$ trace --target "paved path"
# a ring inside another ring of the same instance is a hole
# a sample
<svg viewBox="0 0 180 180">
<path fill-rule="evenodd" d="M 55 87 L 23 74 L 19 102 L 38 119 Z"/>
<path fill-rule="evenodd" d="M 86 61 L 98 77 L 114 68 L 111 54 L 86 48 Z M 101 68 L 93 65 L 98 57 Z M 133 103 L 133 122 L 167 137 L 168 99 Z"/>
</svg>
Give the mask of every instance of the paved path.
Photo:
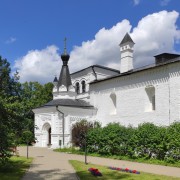
<svg viewBox="0 0 180 180">
<path fill-rule="evenodd" d="M 34 160 L 29 170 L 25 176 L 24 176 L 23 180 L 32 180 L 36 179 L 41 180 L 47 179 L 50 180 L 64 179 L 65 180 L 76 180 L 78 179 L 73 168 L 72 167 L 68 162 L 68 160 L 75 160 L 84 161 L 84 156 L 80 155 L 76 155 L 64 153 L 53 152 L 51 149 L 43 148 L 30 147 L 29 152 L 29 156 L 34 157 Z M 153 165 L 141 163 L 132 162 L 119 160 L 107 159 L 108 158 L 92 157 L 88 156 L 87 161 L 88 159 L 88 163 L 98 164 L 100 165 L 109 166 L 122 167 L 126 168 L 127 167 L 131 169 L 135 169 L 139 171 L 157 174 L 169 176 L 180 177 L 180 168 L 170 167 L 157 165 Z M 26 148 L 24 147 L 19 147 L 19 152 L 21 156 L 26 156 Z"/>
<path fill-rule="evenodd" d="M 34 159 L 32 165 L 31 165 L 29 170 L 24 177 L 23 180 L 61 180 L 59 179 L 66 180 L 76 180 L 78 179 L 75 172 L 73 168 L 68 162 L 68 160 L 64 154 L 53 152 L 53 150 L 45 148 L 41 148 L 31 147 L 29 149 L 29 157 L 33 157 Z M 26 147 L 20 147 L 18 148 L 19 152 L 19 155 L 22 156 L 26 156 Z"/>
</svg>

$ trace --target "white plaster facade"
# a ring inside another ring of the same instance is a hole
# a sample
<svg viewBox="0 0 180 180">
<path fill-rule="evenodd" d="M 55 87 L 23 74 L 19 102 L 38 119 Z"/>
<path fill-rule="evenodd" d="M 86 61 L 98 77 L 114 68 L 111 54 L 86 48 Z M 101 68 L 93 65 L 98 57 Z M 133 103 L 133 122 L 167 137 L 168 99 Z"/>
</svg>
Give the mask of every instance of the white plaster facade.
<svg viewBox="0 0 180 180">
<path fill-rule="evenodd" d="M 33 110 L 35 114 L 35 136 L 37 140 L 36 146 L 41 147 L 45 147 L 49 146 L 52 148 L 67 146 L 71 145 L 71 130 L 73 123 L 74 123 L 82 119 L 92 120 L 98 120 L 103 126 L 111 122 L 118 122 L 123 125 L 128 126 L 128 125 L 137 126 L 141 123 L 147 122 L 151 122 L 157 125 L 169 125 L 175 121 L 180 121 L 180 56 L 169 58 L 172 54 L 168 54 L 168 59 L 165 63 L 157 64 L 151 67 L 147 67 L 143 69 L 132 70 L 131 61 L 128 66 L 127 62 L 123 65 L 125 59 L 129 62 L 129 58 L 124 58 L 126 56 L 127 52 L 123 50 L 121 54 L 122 61 L 120 66 L 127 67 L 120 73 L 116 70 L 96 65 L 92 66 L 71 74 L 72 85 L 67 86 L 61 85 L 58 89 L 57 82 L 54 82 L 53 97 L 53 104 L 49 104 Z M 75 102 L 87 103 L 84 105 L 73 106 L 74 101 Z M 130 48 L 132 53 L 134 43 L 130 42 Z M 79 83 L 79 89 L 77 89 L 77 83 Z M 86 86 L 82 85 L 84 80 Z M 158 58 L 162 56 L 159 54 Z M 122 43 L 120 47 L 122 49 Z"/>
<path fill-rule="evenodd" d="M 151 69 L 128 74 L 124 76 L 117 76 L 119 77 L 96 83 L 91 84 L 90 95 L 91 99 L 90 102 L 93 106 L 97 108 L 97 113 L 95 118 L 101 122 L 104 125 L 111 122 L 118 122 L 126 126 L 130 125 L 137 126 L 141 123 L 147 122 L 151 122 L 157 125 L 168 125 L 174 122 L 180 120 L 180 60 L 179 62 L 158 67 Z M 152 107 L 152 103 L 148 96 L 147 89 L 151 89 L 154 88 L 155 102 L 155 108 Z M 116 102 L 115 107 L 111 97 L 112 93 L 116 95 Z M 112 113 L 113 110 L 116 113 Z"/>
<path fill-rule="evenodd" d="M 63 142 L 63 118 L 61 113 L 57 111 L 56 107 L 50 107 L 46 108 L 38 108 L 33 110 L 35 114 L 35 132 L 36 142 L 35 146 L 40 147 L 47 147 L 56 148 L 66 146 L 70 146 L 71 144 L 71 129 L 73 124 L 78 121 L 82 119 L 89 119 L 94 116 L 95 113 L 96 115 L 96 111 L 93 109 L 80 108 L 68 107 L 58 107 L 59 110 L 64 113 L 64 145 Z M 49 132 L 50 127 L 51 128 L 51 132 L 49 134 Z"/>
<path fill-rule="evenodd" d="M 96 65 L 86 68 L 72 74 L 71 75 L 72 83 L 75 88 L 76 86 L 76 84 L 79 83 L 79 93 L 77 93 L 75 98 L 77 99 L 81 99 L 85 100 L 89 102 L 90 98 L 89 90 L 90 88 L 89 86 L 91 82 L 98 80 L 105 79 L 105 78 L 114 76 L 119 74 L 119 71 L 104 67 Z M 82 91 L 82 82 L 85 81 L 85 92 Z"/>
</svg>

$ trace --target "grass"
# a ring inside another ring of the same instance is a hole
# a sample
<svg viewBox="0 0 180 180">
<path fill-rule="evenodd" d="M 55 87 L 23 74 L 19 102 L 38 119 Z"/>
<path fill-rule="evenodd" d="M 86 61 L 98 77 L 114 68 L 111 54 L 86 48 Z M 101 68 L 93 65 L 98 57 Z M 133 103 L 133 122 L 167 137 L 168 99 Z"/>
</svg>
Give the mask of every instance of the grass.
<svg viewBox="0 0 180 180">
<path fill-rule="evenodd" d="M 176 167 L 180 167 L 180 161 L 172 163 L 167 162 L 162 160 L 153 159 L 139 158 L 134 159 L 126 156 L 122 156 L 112 155 L 110 156 L 106 155 L 102 155 L 95 153 L 88 153 L 88 156 L 101 157 L 120 160 L 125 160 L 135 162 L 137 162 L 151 164 L 161 165 L 168 166 Z M 53 151 L 60 152 L 64 152 L 73 154 L 77 154 L 84 155 L 84 152 L 80 151 L 81 150 L 76 149 L 73 147 L 69 148 L 56 149 Z"/>
<path fill-rule="evenodd" d="M 32 161 L 32 158 L 27 159 L 24 157 L 16 157 L 14 156 L 10 158 L 6 165 L 4 165 L 4 164 L 0 166 L 0 179 L 3 180 L 20 180 L 23 176 L 29 167 Z"/>
<path fill-rule="evenodd" d="M 71 147 L 69 148 L 62 148 L 54 149 L 55 152 L 64 152 L 74 154 L 78 154 L 82 155 L 85 153 L 79 150 L 74 148 L 75 147 Z"/>
<path fill-rule="evenodd" d="M 180 178 L 168 177 L 169 176 L 157 175 L 148 173 L 140 172 L 140 174 L 135 174 L 123 172 L 121 171 L 111 170 L 104 166 L 96 165 L 92 164 L 88 164 L 86 165 L 82 162 L 74 160 L 70 160 L 69 162 L 71 163 L 75 170 L 77 174 L 80 179 L 81 180 L 93 180 L 97 179 L 108 180 L 117 180 L 121 179 L 138 180 L 180 180 Z M 94 177 L 88 170 L 88 168 L 92 168 L 90 167 L 96 168 L 101 172 L 103 176 L 101 177 Z"/>
</svg>

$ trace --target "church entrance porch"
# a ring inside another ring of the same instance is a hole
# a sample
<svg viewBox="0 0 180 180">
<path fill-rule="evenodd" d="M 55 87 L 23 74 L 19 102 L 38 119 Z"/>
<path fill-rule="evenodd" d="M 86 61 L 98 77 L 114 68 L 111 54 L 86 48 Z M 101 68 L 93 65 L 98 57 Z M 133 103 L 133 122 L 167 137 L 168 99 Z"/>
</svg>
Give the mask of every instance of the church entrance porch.
<svg viewBox="0 0 180 180">
<path fill-rule="evenodd" d="M 51 147 L 51 127 L 49 123 L 45 123 L 43 126 L 42 131 L 42 147 Z"/>
</svg>

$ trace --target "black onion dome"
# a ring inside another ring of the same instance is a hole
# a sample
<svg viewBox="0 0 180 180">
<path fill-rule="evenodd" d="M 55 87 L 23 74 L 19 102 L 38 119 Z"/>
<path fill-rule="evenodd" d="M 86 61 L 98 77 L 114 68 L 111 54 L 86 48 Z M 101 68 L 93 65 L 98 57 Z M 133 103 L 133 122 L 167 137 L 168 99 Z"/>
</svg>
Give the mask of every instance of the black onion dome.
<svg viewBox="0 0 180 180">
<path fill-rule="evenodd" d="M 63 65 L 67 65 L 69 60 L 70 56 L 69 54 L 63 54 L 62 53 L 61 58 L 63 62 Z"/>
</svg>

